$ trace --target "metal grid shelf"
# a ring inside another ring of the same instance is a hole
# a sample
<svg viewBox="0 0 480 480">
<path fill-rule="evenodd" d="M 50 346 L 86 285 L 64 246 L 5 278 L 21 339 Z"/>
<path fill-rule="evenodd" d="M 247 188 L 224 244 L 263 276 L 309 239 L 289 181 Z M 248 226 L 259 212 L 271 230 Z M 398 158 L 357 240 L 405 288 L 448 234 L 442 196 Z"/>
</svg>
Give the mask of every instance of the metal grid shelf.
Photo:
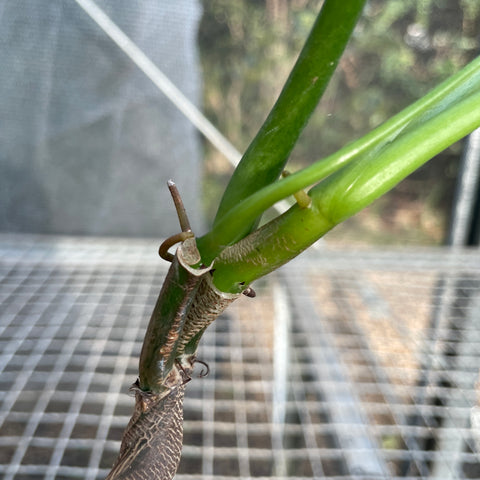
<svg viewBox="0 0 480 480">
<path fill-rule="evenodd" d="M 257 299 L 243 298 L 209 328 L 198 356 L 210 365 L 211 375 L 190 381 L 185 400 L 185 432 L 183 456 L 177 476 L 178 480 L 236 478 L 395 478 L 427 479 L 480 478 L 480 456 L 470 418 L 478 397 L 475 388 L 480 365 L 480 252 L 436 250 L 345 251 L 326 249 L 309 253 L 257 285 Z M 121 436 L 134 402 L 125 392 L 136 377 L 137 361 L 146 325 L 168 265 L 155 258 L 156 241 L 58 238 L 0 235 L 0 475 L 4 480 L 71 479 L 104 479 L 117 453 Z"/>
</svg>

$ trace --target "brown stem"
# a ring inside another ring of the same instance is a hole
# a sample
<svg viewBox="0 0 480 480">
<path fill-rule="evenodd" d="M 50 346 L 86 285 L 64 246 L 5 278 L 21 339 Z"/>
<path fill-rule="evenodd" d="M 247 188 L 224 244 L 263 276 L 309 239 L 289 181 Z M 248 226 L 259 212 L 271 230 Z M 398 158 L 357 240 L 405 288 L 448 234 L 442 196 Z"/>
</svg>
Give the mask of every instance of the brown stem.
<svg viewBox="0 0 480 480">
<path fill-rule="evenodd" d="M 173 182 L 169 183 L 183 232 L 171 237 L 160 246 L 160 254 L 172 262 L 158 298 L 147 329 L 140 357 L 139 378 L 133 387 L 136 399 L 134 414 L 124 434 L 119 456 L 106 480 L 171 480 L 175 475 L 180 458 L 183 436 L 183 400 L 185 385 L 191 377 L 197 345 L 204 330 L 225 308 L 239 296 L 220 292 L 211 283 L 211 266 L 200 269 L 201 259 L 180 196 Z M 168 249 L 179 241 L 183 241 L 174 255 L 169 253 Z"/>
</svg>

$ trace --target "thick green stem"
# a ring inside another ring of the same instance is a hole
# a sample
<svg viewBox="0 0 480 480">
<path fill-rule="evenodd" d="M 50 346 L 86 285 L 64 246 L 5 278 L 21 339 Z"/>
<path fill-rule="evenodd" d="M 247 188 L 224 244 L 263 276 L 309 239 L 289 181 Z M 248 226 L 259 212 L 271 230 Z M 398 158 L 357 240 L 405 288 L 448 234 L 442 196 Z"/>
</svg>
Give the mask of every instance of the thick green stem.
<svg viewBox="0 0 480 480">
<path fill-rule="evenodd" d="M 237 204 L 261 188 L 277 180 L 281 173 L 290 153 L 328 83 L 343 52 L 366 0 L 351 0 L 343 2 L 340 9 L 338 0 L 326 0 L 297 61 L 275 105 L 255 138 L 250 145 L 233 175 L 221 201 L 215 221 L 215 225 Z M 251 218 L 248 224 L 244 225 L 239 238 L 249 233 L 259 219 Z"/>
<path fill-rule="evenodd" d="M 480 126 L 480 90 L 421 124 L 416 124 L 382 148 L 357 159 L 354 163 L 345 167 L 312 189 L 309 193 L 312 199 L 312 206 L 302 209 L 296 205 L 288 211 L 232 246 L 225 248 L 216 260 L 214 266 L 214 283 L 222 291 L 235 292 L 256 279 L 272 271 L 295 257 L 336 225 L 364 208 L 434 156 L 475 129 Z"/>
</svg>

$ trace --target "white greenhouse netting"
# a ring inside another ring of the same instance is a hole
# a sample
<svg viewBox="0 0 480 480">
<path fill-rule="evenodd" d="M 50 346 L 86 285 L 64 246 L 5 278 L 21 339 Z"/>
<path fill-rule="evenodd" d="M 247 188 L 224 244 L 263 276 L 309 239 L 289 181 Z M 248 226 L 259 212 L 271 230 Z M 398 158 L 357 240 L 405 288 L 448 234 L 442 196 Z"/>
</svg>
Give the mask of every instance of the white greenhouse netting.
<svg viewBox="0 0 480 480">
<path fill-rule="evenodd" d="M 201 150 L 196 129 L 80 7 L 74 0 L 22 0 L 12 1 L 2 0 L 0 4 L 0 96 L 2 104 L 0 111 L 0 231 L 125 235 L 167 235 L 178 227 L 165 182 L 173 177 L 181 190 L 193 220 L 201 219 L 199 205 L 201 170 Z M 197 30 L 201 15 L 200 0 L 159 1 L 98 0 L 98 4 L 124 32 L 171 80 L 195 104 L 199 104 L 200 82 L 197 52 Z"/>
</svg>

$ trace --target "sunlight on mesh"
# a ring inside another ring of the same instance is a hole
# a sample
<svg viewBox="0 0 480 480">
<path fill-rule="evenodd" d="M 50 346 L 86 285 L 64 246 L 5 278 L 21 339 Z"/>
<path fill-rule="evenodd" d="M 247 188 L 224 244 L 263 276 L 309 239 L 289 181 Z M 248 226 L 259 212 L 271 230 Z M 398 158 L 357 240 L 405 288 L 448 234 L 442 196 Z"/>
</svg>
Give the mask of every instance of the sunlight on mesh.
<svg viewBox="0 0 480 480">
<path fill-rule="evenodd" d="M 478 398 L 475 389 L 480 361 L 480 253 L 439 250 L 351 251 L 325 249 L 310 253 L 256 285 L 257 299 L 242 298 L 209 328 L 201 344 L 199 358 L 210 366 L 210 376 L 189 381 L 185 402 L 185 438 L 177 479 L 242 477 L 297 478 L 480 478 L 480 458 L 469 418 Z M 137 240 L 95 240 L 1 235 L 0 240 L 0 383 L 0 475 L 5 479 L 104 479 L 118 452 L 121 435 L 133 409 L 133 398 L 126 392 L 136 378 L 138 357 L 145 329 L 168 264 L 156 258 L 157 242 Z"/>
</svg>

